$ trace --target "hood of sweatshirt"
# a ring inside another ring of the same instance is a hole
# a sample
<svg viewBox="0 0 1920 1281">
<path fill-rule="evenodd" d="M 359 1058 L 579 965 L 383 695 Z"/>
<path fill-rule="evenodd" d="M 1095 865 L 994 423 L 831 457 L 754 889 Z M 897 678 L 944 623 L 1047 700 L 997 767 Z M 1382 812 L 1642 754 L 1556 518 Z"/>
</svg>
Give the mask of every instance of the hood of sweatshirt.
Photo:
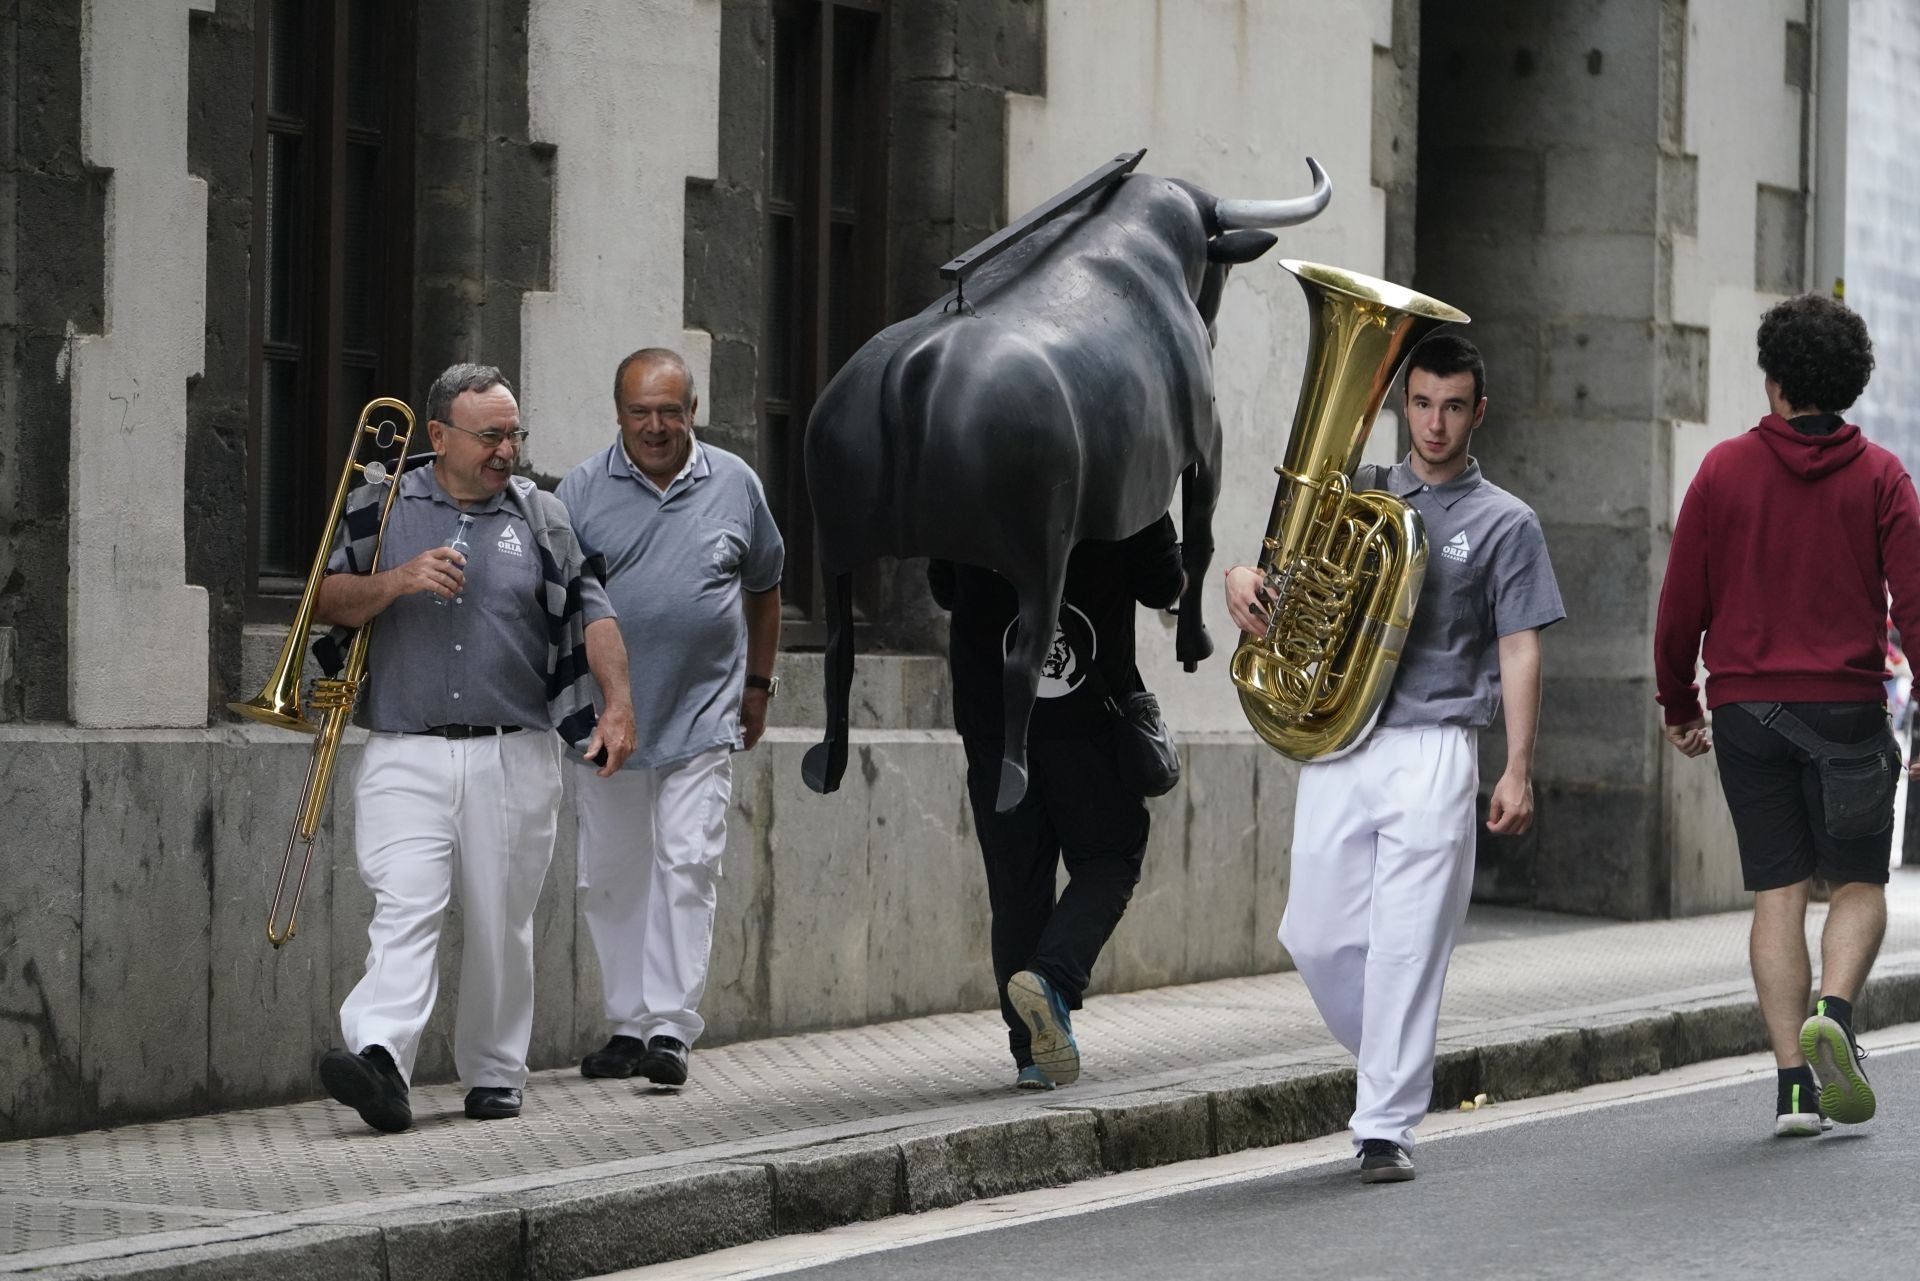
<svg viewBox="0 0 1920 1281">
<path fill-rule="evenodd" d="M 1816 480 L 1831 474 L 1848 465 L 1865 452 L 1866 442 L 1857 425 L 1848 422 L 1827 435 L 1815 436 L 1796 431 L 1786 419 L 1771 414 L 1762 419 L 1755 431 L 1774 454 L 1790 471 L 1806 480 Z"/>
</svg>

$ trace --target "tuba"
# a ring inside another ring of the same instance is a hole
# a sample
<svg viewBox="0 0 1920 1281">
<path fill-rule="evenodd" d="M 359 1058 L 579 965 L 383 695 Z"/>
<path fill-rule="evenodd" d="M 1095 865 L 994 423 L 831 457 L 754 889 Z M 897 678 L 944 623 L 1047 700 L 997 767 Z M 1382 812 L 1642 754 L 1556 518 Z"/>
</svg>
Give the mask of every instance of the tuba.
<svg viewBox="0 0 1920 1281">
<path fill-rule="evenodd" d="M 1265 742 L 1293 760 L 1308 761 L 1347 750 L 1368 733 L 1392 682 L 1424 577 L 1428 551 L 1420 515 L 1397 496 L 1352 489 L 1352 476 L 1373 422 L 1400 365 L 1415 344 L 1439 325 L 1469 321 L 1457 308 L 1391 283 L 1331 267 L 1291 260 L 1280 264 L 1299 278 L 1309 306 L 1308 361 L 1259 562 L 1268 597 L 1268 627 L 1264 635 L 1243 634 L 1229 665 L 1244 713 Z"/>
<path fill-rule="evenodd" d="M 229 711 L 264 723 L 316 735 L 301 796 L 279 872 L 266 930 L 268 940 L 277 949 L 295 934 L 298 908 L 314 855 L 314 845 L 337 754 L 365 672 L 370 621 L 356 630 L 339 677 L 314 679 L 309 693 L 317 721 L 303 713 L 300 697 L 301 671 L 317 595 L 356 473 L 368 484 L 388 486 L 378 513 L 381 538 L 398 490 L 415 424 L 414 414 L 403 401 L 378 397 L 361 410 L 351 446 L 289 633 L 265 686 L 253 700 L 228 702 Z M 305 855 L 282 926 L 280 916 L 295 845 L 304 841 Z M 392 468 L 378 458 L 375 453 L 395 458 Z M 379 567 L 377 540 L 370 572 Z"/>
</svg>

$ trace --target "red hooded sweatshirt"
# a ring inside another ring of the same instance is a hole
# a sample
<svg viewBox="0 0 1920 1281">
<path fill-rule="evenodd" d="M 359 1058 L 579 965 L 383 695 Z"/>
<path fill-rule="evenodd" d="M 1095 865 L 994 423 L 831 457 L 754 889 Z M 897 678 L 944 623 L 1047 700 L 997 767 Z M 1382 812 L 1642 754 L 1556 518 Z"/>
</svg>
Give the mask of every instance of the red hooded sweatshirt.
<svg viewBox="0 0 1920 1281">
<path fill-rule="evenodd" d="M 1708 707 L 1743 701 L 1866 702 L 1883 700 L 1889 590 L 1893 622 L 1909 646 L 1920 641 L 1920 498 L 1899 459 L 1846 423 L 1824 437 L 1801 433 L 1779 416 L 1769 415 L 1754 429 L 1711 449 L 1684 498 L 1673 536 L 1655 633 L 1656 695 L 1670 726 L 1701 718 L 1695 658 L 1704 658 Z"/>
</svg>

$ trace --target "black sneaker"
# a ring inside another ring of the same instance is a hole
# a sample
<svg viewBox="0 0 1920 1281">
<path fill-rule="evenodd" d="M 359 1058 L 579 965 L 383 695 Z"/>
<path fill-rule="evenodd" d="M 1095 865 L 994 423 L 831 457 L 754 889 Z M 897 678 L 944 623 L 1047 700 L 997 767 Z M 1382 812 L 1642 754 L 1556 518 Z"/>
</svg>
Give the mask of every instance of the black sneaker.
<svg viewBox="0 0 1920 1281">
<path fill-rule="evenodd" d="M 476 1087 L 467 1093 L 464 1103 L 464 1110 L 467 1117 L 478 1120 L 505 1119 L 517 1118 L 521 1114 L 522 1102 L 521 1089 L 508 1087 Z"/>
<path fill-rule="evenodd" d="M 1801 1033 L 1801 1048 L 1820 1084 L 1819 1103 L 1823 1114 L 1842 1124 L 1859 1124 L 1871 1119 L 1877 1110 L 1875 1096 L 1860 1064 L 1867 1054 L 1855 1044 L 1851 1026 L 1827 1014 L 1827 1003 L 1822 999 L 1804 1024 Z"/>
<path fill-rule="evenodd" d="M 1818 1087 L 1813 1083 L 1810 1072 L 1802 1079 L 1781 1079 L 1778 1084 L 1774 1136 L 1779 1137 L 1816 1137 L 1830 1128 L 1832 1123 L 1822 1114 L 1818 1097 Z"/>
<path fill-rule="evenodd" d="M 581 1065 L 582 1076 L 590 1078 L 627 1078 L 634 1074 L 646 1052 L 646 1046 L 639 1038 L 615 1034 L 604 1047 L 585 1056 Z"/>
<path fill-rule="evenodd" d="M 1415 1169 L 1408 1153 L 1394 1142 L 1382 1139 L 1367 1139 L 1362 1142 L 1360 1154 L 1360 1176 L 1363 1183 L 1379 1183 L 1409 1181 L 1415 1178 Z"/>
<path fill-rule="evenodd" d="M 637 1064 L 637 1071 L 657 1086 L 678 1087 L 684 1085 L 687 1078 L 689 1046 L 674 1038 L 662 1035 L 649 1038 L 645 1052 Z"/>
<path fill-rule="evenodd" d="M 321 1059 L 318 1072 L 324 1088 L 333 1099 L 354 1109 L 367 1124 L 378 1130 L 389 1133 L 403 1132 L 412 1126 L 408 1087 L 387 1049 L 374 1044 L 356 1055 L 341 1048 L 330 1050 Z"/>
</svg>

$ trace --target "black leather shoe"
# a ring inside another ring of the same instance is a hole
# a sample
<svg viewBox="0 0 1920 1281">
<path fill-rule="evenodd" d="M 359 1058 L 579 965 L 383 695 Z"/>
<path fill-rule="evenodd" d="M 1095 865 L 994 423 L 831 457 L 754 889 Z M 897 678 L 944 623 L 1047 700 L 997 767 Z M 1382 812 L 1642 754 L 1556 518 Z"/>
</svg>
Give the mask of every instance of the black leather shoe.
<svg viewBox="0 0 1920 1281">
<path fill-rule="evenodd" d="M 635 1073 L 646 1053 L 646 1046 L 639 1038 L 615 1034 L 606 1046 L 585 1056 L 581 1065 L 581 1075 L 590 1078 L 627 1078 Z"/>
<path fill-rule="evenodd" d="M 481 1120 L 517 1118 L 521 1114 L 522 1102 L 521 1089 L 508 1087 L 476 1087 L 466 1093 L 464 1105 L 465 1115 L 472 1119 Z"/>
<path fill-rule="evenodd" d="M 343 1049 L 331 1049 L 320 1059 L 319 1074 L 323 1086 L 332 1098 L 354 1109 L 367 1124 L 382 1132 L 397 1133 L 411 1128 L 412 1119 L 407 1086 L 386 1047 L 374 1045 L 355 1055 Z"/>
<path fill-rule="evenodd" d="M 1363 1141 L 1360 1156 L 1360 1174 L 1362 1183 L 1377 1183 L 1407 1181 L 1415 1179 L 1415 1169 L 1408 1153 L 1394 1142 L 1382 1139 L 1368 1139 Z"/>
<path fill-rule="evenodd" d="M 637 1067 L 638 1072 L 657 1086 L 679 1087 L 687 1080 L 688 1046 L 674 1038 L 662 1035 L 649 1038 L 646 1050 Z"/>
</svg>

